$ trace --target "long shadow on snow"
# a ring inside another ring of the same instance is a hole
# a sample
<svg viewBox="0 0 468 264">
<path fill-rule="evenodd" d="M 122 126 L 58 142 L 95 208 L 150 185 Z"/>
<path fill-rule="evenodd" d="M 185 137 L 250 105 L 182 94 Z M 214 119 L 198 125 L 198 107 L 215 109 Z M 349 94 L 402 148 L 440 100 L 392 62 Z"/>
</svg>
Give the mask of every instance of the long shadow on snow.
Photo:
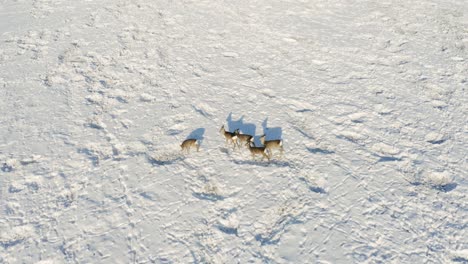
<svg viewBox="0 0 468 264">
<path fill-rule="evenodd" d="M 238 129 L 244 134 L 248 134 L 254 136 L 255 136 L 256 130 L 256 125 L 251 123 L 246 123 L 243 121 L 244 117 L 245 116 L 241 116 L 241 118 L 237 120 L 233 120 L 232 117 L 232 113 L 230 113 L 226 119 L 226 121 L 228 125 L 228 131 L 233 132 L 237 129 Z"/>
<path fill-rule="evenodd" d="M 315 186 L 311 185 L 311 184 L 306 178 L 302 177 L 301 177 L 298 179 L 306 183 L 308 188 L 309 188 L 310 191 L 320 194 L 325 194 L 327 193 L 325 189 L 321 187 L 317 186 Z"/>
<path fill-rule="evenodd" d="M 265 138 L 266 140 L 275 139 L 281 139 L 282 137 L 282 131 L 281 127 L 268 127 L 268 118 L 264 118 L 266 119 L 262 122 L 262 126 L 263 132 L 266 136 Z"/>
<path fill-rule="evenodd" d="M 238 236 L 238 229 L 236 228 L 228 227 L 220 225 L 217 225 L 217 228 L 221 231 L 227 234 L 232 235 Z"/>
<path fill-rule="evenodd" d="M 185 138 L 188 139 L 197 139 L 199 141 L 203 141 L 204 138 L 205 128 L 198 128 L 194 130 Z"/>
<path fill-rule="evenodd" d="M 416 186 L 429 186 L 436 190 L 445 192 L 449 192 L 454 190 L 458 185 L 457 183 L 450 183 L 442 185 L 430 185 L 420 181 L 416 180 L 414 181 L 408 181 L 411 185 Z"/>
<path fill-rule="evenodd" d="M 324 190 L 323 188 L 316 186 L 309 186 L 309 190 L 316 193 L 322 194 L 326 194 L 325 188 Z"/>
<path fill-rule="evenodd" d="M 147 155 L 147 159 L 150 164 L 155 166 L 158 165 L 158 166 L 169 165 L 173 164 L 179 161 L 181 161 L 185 159 L 185 157 L 181 156 L 172 157 L 168 158 L 164 157 L 165 158 L 157 158 Z"/>
<path fill-rule="evenodd" d="M 402 159 L 400 158 L 389 156 L 378 156 L 379 158 L 378 162 L 385 162 L 398 161 L 402 161 Z"/>
<path fill-rule="evenodd" d="M 265 135 L 265 141 L 272 140 L 282 139 L 282 128 L 280 127 L 268 127 L 268 118 L 265 118 L 265 119 L 262 123 L 263 134 Z M 258 146 L 261 146 L 260 137 L 255 137 L 254 140 L 256 145 L 258 142 Z"/>
<path fill-rule="evenodd" d="M 192 195 L 197 198 L 202 200 L 206 200 L 214 202 L 224 200 L 225 198 L 226 197 L 216 194 L 207 193 L 199 192 L 193 192 Z"/>
<path fill-rule="evenodd" d="M 5 249 L 7 249 L 14 246 L 19 244 L 23 242 L 25 240 L 22 238 L 18 239 L 4 241 L 0 241 L 0 246 L 4 248 Z"/>
<path fill-rule="evenodd" d="M 468 258 L 459 256 L 452 258 L 452 261 L 456 262 L 465 263 L 465 264 L 468 263 Z"/>
<path fill-rule="evenodd" d="M 442 139 L 440 140 L 432 140 L 428 141 L 429 143 L 434 144 L 441 144 L 445 142 L 446 140 L 447 139 Z"/>
<path fill-rule="evenodd" d="M 402 161 L 403 159 L 398 157 L 390 156 L 386 156 L 375 154 L 372 155 L 376 157 L 380 159 L 376 162 L 387 162 L 398 161 Z"/>
<path fill-rule="evenodd" d="M 457 187 L 457 183 L 448 183 L 450 184 L 440 185 L 433 186 L 434 189 L 439 190 L 445 192 L 449 192 L 453 190 Z"/>
<path fill-rule="evenodd" d="M 265 167 L 275 166 L 280 167 L 291 167 L 291 163 L 287 162 L 288 161 L 271 160 L 270 162 L 266 161 L 245 160 L 244 160 L 232 160 L 233 163 L 240 165 L 253 165 Z"/>
<path fill-rule="evenodd" d="M 310 153 L 317 154 L 331 154 L 335 153 L 334 151 L 318 148 L 312 148 L 306 147 L 306 148 Z"/>
<path fill-rule="evenodd" d="M 315 138 L 307 132 L 302 129 L 297 127 L 297 126 L 293 124 L 293 126 L 292 127 L 297 131 L 309 139 L 314 140 Z"/>
</svg>

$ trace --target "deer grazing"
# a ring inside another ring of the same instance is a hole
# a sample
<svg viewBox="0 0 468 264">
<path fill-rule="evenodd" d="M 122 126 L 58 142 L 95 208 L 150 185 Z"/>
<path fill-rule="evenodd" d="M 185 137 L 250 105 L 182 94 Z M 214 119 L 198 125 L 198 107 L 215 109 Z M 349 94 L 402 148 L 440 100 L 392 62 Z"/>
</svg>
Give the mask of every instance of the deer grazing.
<svg viewBox="0 0 468 264">
<path fill-rule="evenodd" d="M 264 145 L 265 149 L 269 154 L 270 158 L 271 157 L 273 153 L 272 150 L 275 149 L 279 149 L 280 151 L 280 155 L 282 156 L 284 150 L 282 144 L 283 146 L 283 143 L 281 139 L 275 140 L 265 140 L 265 134 L 263 134 L 260 138 L 261 143 Z"/>
<path fill-rule="evenodd" d="M 225 137 L 226 143 L 227 144 L 232 144 L 234 149 L 238 144 L 237 143 L 237 141 L 238 137 L 237 137 L 236 133 L 230 132 L 225 130 L 224 124 L 220 129 L 220 133 Z"/>
<path fill-rule="evenodd" d="M 236 135 L 238 139 L 239 143 L 239 145 L 246 145 L 251 141 L 253 141 L 253 136 L 252 136 L 248 134 L 241 134 L 239 129 L 236 129 L 234 132 Z"/>
<path fill-rule="evenodd" d="M 262 156 L 262 160 L 261 158 L 262 162 L 264 158 L 267 158 L 269 162 L 270 160 L 270 156 L 266 154 L 266 150 L 265 147 L 257 147 L 253 141 L 248 141 L 246 144 L 248 147 L 252 157 L 254 160 L 256 155 L 260 155 Z"/>
<path fill-rule="evenodd" d="M 184 140 L 180 146 L 181 146 L 181 150 L 183 153 L 184 149 L 188 154 L 190 152 L 190 148 L 192 148 L 192 147 L 197 149 L 197 153 L 199 150 L 200 145 L 196 139 L 187 139 L 185 140 Z"/>
</svg>

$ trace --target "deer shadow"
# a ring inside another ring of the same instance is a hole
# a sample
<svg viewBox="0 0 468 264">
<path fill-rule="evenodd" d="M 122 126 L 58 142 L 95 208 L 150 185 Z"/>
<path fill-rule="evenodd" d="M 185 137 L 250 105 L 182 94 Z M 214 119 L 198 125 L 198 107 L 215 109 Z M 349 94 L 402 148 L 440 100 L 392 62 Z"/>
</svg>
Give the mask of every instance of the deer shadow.
<svg viewBox="0 0 468 264">
<path fill-rule="evenodd" d="M 237 120 L 233 120 L 232 117 L 232 113 L 230 113 L 226 119 L 226 121 L 228 125 L 228 131 L 233 132 L 237 129 L 239 129 L 242 134 L 248 134 L 254 136 L 256 131 L 256 125 L 252 123 L 245 123 L 244 120 L 244 116 L 242 116 Z"/>
<path fill-rule="evenodd" d="M 194 130 L 185 138 L 188 139 L 197 139 L 195 140 L 202 142 L 204 138 L 205 128 L 198 128 Z"/>
<path fill-rule="evenodd" d="M 280 127 L 268 127 L 268 118 L 265 118 L 265 119 L 262 123 L 263 134 L 265 135 L 265 140 L 273 140 L 282 139 L 282 128 Z M 260 144 L 260 139 L 261 135 L 259 136 L 255 136 L 254 139 L 255 144 Z"/>
</svg>

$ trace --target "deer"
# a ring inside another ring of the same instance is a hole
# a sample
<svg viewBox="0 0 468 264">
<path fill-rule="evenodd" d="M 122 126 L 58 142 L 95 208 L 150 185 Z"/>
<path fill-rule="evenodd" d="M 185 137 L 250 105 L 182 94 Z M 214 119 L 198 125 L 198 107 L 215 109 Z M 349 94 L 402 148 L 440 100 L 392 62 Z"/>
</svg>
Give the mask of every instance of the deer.
<svg viewBox="0 0 468 264">
<path fill-rule="evenodd" d="M 199 148 L 200 146 L 197 140 L 198 139 L 188 139 L 184 140 L 180 146 L 181 146 L 181 150 L 183 153 L 184 149 L 187 153 L 187 155 L 190 151 L 190 147 L 191 149 L 192 147 L 197 149 L 197 153 L 199 150 Z"/>
<path fill-rule="evenodd" d="M 261 158 L 262 162 L 264 158 L 267 158 L 269 162 L 270 161 L 270 157 L 271 156 L 267 155 L 265 147 L 257 147 L 253 141 L 248 141 L 246 144 L 248 147 L 252 157 L 252 159 L 255 159 L 255 156 L 258 155 L 262 155 L 262 160 Z"/>
<path fill-rule="evenodd" d="M 233 148 L 234 148 L 238 145 L 237 142 L 237 137 L 236 133 L 230 132 L 225 130 L 224 124 L 220 129 L 220 133 L 224 136 L 226 140 L 226 144 L 231 143 L 229 144 L 233 144 Z"/>
<path fill-rule="evenodd" d="M 260 138 L 261 143 L 264 145 L 265 149 L 265 150 L 269 152 L 269 156 L 271 157 L 273 153 L 272 152 L 273 149 L 278 149 L 280 150 L 280 154 L 282 157 L 284 149 L 283 148 L 283 143 L 281 139 L 273 140 L 265 140 L 265 134 L 263 134 Z"/>
<path fill-rule="evenodd" d="M 239 129 L 236 129 L 234 132 L 236 135 L 239 141 L 240 146 L 242 144 L 248 145 L 247 144 L 251 141 L 253 141 L 253 136 L 252 136 L 248 134 L 241 134 Z"/>
</svg>

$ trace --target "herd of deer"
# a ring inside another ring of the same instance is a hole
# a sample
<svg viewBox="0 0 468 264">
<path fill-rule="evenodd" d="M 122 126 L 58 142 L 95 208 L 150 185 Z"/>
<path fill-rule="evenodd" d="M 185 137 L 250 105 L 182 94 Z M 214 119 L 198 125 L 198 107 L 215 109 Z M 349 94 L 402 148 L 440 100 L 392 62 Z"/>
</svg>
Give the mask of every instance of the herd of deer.
<svg viewBox="0 0 468 264">
<path fill-rule="evenodd" d="M 265 140 L 266 135 L 264 133 L 260 138 L 260 140 L 263 145 L 262 147 L 255 145 L 253 136 L 248 134 L 242 134 L 238 128 L 233 132 L 226 131 L 224 125 L 223 125 L 220 130 L 221 135 L 225 137 L 226 143 L 232 145 L 234 150 L 237 146 L 239 149 L 242 145 L 247 146 L 250 152 L 253 159 L 258 155 L 262 157 L 262 160 L 266 157 L 269 161 L 273 154 L 273 149 L 278 149 L 282 157 L 282 155 L 284 150 L 282 145 L 283 145 L 282 139 L 272 140 Z M 197 139 L 185 139 L 181 145 L 182 152 L 183 151 L 189 152 L 191 148 L 195 148 L 199 151 L 200 144 Z"/>
</svg>

